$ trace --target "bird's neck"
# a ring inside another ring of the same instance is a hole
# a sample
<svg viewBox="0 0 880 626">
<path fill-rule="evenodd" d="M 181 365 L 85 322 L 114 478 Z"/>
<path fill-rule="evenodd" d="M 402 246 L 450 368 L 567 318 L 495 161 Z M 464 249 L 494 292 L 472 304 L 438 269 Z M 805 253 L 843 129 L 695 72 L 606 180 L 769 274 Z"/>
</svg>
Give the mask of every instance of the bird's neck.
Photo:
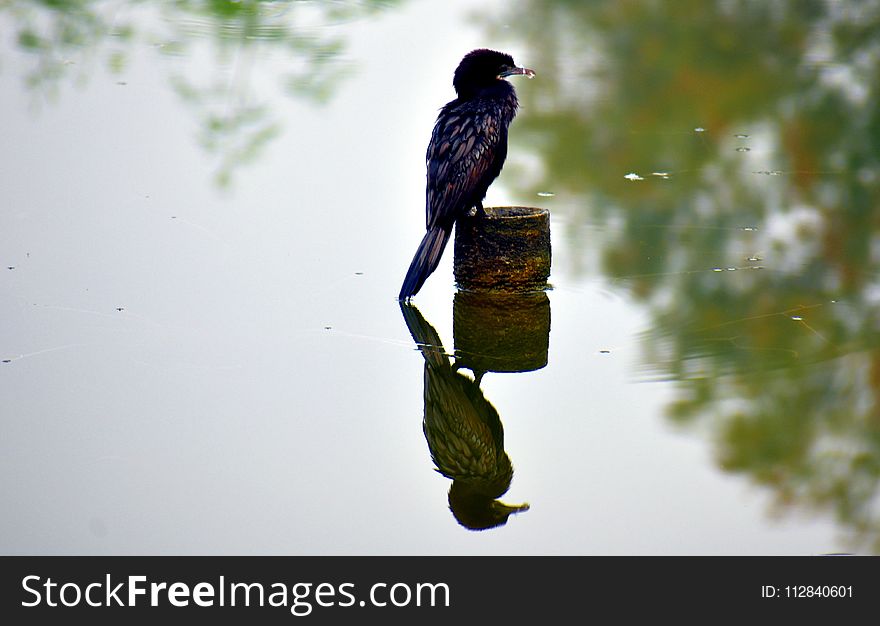
<svg viewBox="0 0 880 626">
<path fill-rule="evenodd" d="M 457 92 L 459 101 L 486 99 L 499 100 L 510 100 L 513 106 L 517 107 L 517 100 L 515 91 L 512 85 L 504 79 L 498 79 L 489 84 L 475 85 L 466 85 L 461 87 Z"/>
</svg>

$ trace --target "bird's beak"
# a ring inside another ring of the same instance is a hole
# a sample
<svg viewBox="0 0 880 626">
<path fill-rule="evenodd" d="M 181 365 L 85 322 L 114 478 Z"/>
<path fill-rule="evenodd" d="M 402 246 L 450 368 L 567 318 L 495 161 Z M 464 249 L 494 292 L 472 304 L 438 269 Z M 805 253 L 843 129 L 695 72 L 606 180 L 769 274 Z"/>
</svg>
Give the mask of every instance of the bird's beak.
<svg viewBox="0 0 880 626">
<path fill-rule="evenodd" d="M 524 75 L 530 79 L 534 78 L 536 74 L 534 70 L 528 68 L 520 67 L 513 67 L 499 74 L 499 78 L 504 78 L 508 76 L 517 75 Z"/>
<path fill-rule="evenodd" d="M 531 508 L 527 502 L 519 505 L 509 505 L 496 500 L 492 502 L 491 506 L 493 510 L 500 513 L 509 515 L 527 511 Z"/>
</svg>

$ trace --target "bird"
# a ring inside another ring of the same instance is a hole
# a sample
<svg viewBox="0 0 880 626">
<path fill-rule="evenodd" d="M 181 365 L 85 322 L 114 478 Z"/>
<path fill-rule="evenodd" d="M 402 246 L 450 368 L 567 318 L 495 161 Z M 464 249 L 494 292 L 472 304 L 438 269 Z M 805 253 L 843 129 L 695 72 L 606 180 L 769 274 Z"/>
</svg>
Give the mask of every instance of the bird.
<svg viewBox="0 0 880 626">
<path fill-rule="evenodd" d="M 456 220 L 475 208 L 479 216 L 485 216 L 482 203 L 489 187 L 501 171 L 507 156 L 508 128 L 517 113 L 518 102 L 515 90 L 505 78 L 520 75 L 534 78 L 534 70 L 517 66 L 510 54 L 482 48 L 471 51 L 462 58 L 454 73 L 453 84 L 457 97 L 442 107 L 435 123 L 426 154 L 427 175 L 426 196 L 426 232 L 410 265 L 398 297 L 400 301 L 408 300 L 419 291 L 428 277 L 438 265 Z"/>
<path fill-rule="evenodd" d="M 472 379 L 460 372 L 445 351 L 438 333 L 411 302 L 401 302 L 400 307 L 411 336 L 424 357 L 424 402 L 423 431 L 434 465 L 439 473 L 453 481 L 448 492 L 449 508 L 460 525 L 470 530 L 479 531 L 505 525 L 510 515 L 529 510 L 529 504 L 507 504 L 498 500 L 509 490 L 513 476 L 513 466 L 504 448 L 504 431 L 498 412 L 484 396 L 477 377 Z"/>
</svg>

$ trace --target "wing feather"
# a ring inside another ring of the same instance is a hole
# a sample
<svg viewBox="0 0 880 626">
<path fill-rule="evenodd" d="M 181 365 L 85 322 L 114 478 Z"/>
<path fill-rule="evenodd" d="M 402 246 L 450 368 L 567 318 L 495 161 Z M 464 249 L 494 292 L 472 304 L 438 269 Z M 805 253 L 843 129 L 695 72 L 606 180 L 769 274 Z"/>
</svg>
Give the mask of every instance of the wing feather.
<svg viewBox="0 0 880 626">
<path fill-rule="evenodd" d="M 443 109 L 437 119 L 427 153 L 427 183 L 426 224 L 428 228 L 439 224 L 449 229 L 461 211 L 467 210 L 482 198 L 474 200 L 473 196 L 490 172 L 501 142 L 500 123 L 497 112 L 493 112 L 490 107 L 480 107 L 471 102 L 460 103 L 453 101 Z"/>
</svg>

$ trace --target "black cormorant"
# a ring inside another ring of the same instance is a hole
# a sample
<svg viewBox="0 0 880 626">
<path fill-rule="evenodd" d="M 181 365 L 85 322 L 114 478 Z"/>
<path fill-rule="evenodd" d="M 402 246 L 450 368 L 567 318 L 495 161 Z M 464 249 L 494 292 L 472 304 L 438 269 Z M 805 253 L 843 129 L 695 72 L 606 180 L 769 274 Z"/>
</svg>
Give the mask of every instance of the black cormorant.
<svg viewBox="0 0 880 626">
<path fill-rule="evenodd" d="M 510 54 L 486 49 L 470 51 L 462 60 L 455 71 L 453 84 L 458 97 L 444 106 L 437 119 L 427 151 L 426 233 L 412 261 L 399 294 L 399 300 L 407 300 L 418 292 L 429 275 L 436 269 L 455 222 L 460 216 L 473 208 L 482 213 L 482 203 L 488 188 L 501 171 L 507 154 L 508 126 L 515 116 L 518 104 L 514 88 L 505 78 L 514 75 L 534 76 L 534 71 L 516 66 Z"/>
</svg>

